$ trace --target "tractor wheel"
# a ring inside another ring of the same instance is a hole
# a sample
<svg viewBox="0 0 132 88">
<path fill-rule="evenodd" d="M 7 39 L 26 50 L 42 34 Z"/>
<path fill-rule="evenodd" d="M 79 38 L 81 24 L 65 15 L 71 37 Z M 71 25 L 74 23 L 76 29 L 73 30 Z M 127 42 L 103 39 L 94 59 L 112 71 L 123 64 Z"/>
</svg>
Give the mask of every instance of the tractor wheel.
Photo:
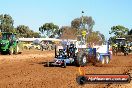
<svg viewBox="0 0 132 88">
<path fill-rule="evenodd" d="M 14 50 L 11 46 L 9 50 L 9 55 L 12 55 L 14 52 Z"/>
<path fill-rule="evenodd" d="M 64 68 L 66 68 L 66 62 L 64 60 L 62 66 Z"/>
<path fill-rule="evenodd" d="M 1 55 L 3 55 L 8 52 L 3 52 L 2 50 Z"/>
<path fill-rule="evenodd" d="M 101 63 L 104 64 L 105 64 L 105 59 L 103 55 L 102 58 Z"/>
<path fill-rule="evenodd" d="M 19 46 L 17 45 L 15 49 L 15 54 L 18 54 L 19 52 Z"/>
<path fill-rule="evenodd" d="M 77 61 L 76 65 L 79 66 L 86 66 L 87 64 L 87 58 L 85 53 L 81 52 L 77 54 Z"/>
<path fill-rule="evenodd" d="M 124 53 L 124 57 L 125 56 L 128 54 Z"/>
<path fill-rule="evenodd" d="M 106 63 L 107 65 L 110 61 L 110 59 L 107 55 L 105 58 L 106 59 Z"/>
<path fill-rule="evenodd" d="M 124 48 L 124 56 L 128 55 L 128 49 L 126 48 Z"/>
<path fill-rule="evenodd" d="M 98 52 L 96 55 L 98 56 L 96 57 L 98 61 L 100 60 L 100 56 Z"/>
<path fill-rule="evenodd" d="M 28 47 L 26 46 L 24 46 L 24 49 L 28 49 Z"/>
</svg>

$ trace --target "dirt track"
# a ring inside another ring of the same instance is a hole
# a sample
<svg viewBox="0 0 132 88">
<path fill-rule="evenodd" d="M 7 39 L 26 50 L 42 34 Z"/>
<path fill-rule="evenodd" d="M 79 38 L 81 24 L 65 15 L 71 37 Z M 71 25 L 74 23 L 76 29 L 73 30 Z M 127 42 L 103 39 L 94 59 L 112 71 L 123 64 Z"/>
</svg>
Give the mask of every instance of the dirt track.
<svg viewBox="0 0 132 88">
<path fill-rule="evenodd" d="M 83 86 L 79 86 L 76 82 L 75 80 L 78 73 L 78 68 L 73 66 L 67 66 L 67 68 L 53 67 L 44 67 L 42 63 L 48 60 L 52 60 L 54 56 L 54 51 L 47 51 L 49 52 L 43 51 L 34 51 L 30 50 L 32 51 L 26 51 L 20 55 L 10 55 L 12 56 L 6 55 L 1 55 L 0 58 L 0 88 L 79 88 L 77 87 L 82 88 L 132 88 L 132 83 L 128 84 L 87 84 Z M 120 74 L 130 71 L 128 70 L 132 70 L 132 55 L 130 55 L 126 57 L 124 56 L 114 56 L 109 64 L 102 67 L 88 66 L 86 70 L 86 73 L 99 74 L 108 74 L 112 73 L 116 74 Z"/>
</svg>

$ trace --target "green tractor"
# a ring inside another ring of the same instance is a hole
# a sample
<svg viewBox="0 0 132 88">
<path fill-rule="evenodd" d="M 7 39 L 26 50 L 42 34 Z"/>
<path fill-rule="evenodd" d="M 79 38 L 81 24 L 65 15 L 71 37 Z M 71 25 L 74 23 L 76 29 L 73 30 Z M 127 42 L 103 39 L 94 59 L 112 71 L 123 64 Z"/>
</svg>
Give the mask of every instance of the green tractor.
<svg viewBox="0 0 132 88">
<path fill-rule="evenodd" d="M 20 49 L 19 48 L 19 43 L 17 39 L 16 38 L 16 34 L 7 32 L 3 32 L 1 33 L 0 46 L 0 53 L 3 54 L 10 54 L 8 55 L 14 54 L 18 54 Z"/>
<path fill-rule="evenodd" d="M 125 38 L 116 38 L 113 46 L 112 45 L 112 49 L 113 55 L 117 55 L 117 53 L 124 53 L 124 56 L 128 55 L 129 51 L 129 49 L 127 45 L 126 40 Z"/>
</svg>

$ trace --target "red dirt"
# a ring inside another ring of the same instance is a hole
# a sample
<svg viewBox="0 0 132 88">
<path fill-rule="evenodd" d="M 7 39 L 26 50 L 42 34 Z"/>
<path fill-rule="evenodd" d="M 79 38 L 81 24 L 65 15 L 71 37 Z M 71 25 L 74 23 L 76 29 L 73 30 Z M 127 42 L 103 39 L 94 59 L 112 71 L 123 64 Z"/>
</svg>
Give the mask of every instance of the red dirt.
<svg viewBox="0 0 132 88">
<path fill-rule="evenodd" d="M 1 55 L 0 58 L 0 88 L 70 88 L 68 87 L 73 88 L 132 88 L 132 83 L 128 84 L 88 84 L 81 86 L 76 83 L 76 75 L 79 74 L 78 69 L 78 67 L 72 66 L 67 66 L 67 68 L 55 67 L 44 67 L 42 63 L 48 60 L 52 60 L 54 56 L 54 51 L 48 51 L 28 50 L 23 53 L 19 55 Z M 130 56 L 113 56 L 111 61 L 110 64 L 102 66 L 103 67 L 89 66 L 87 67 L 86 72 L 86 73 L 99 74 L 120 74 L 130 71 L 128 70 L 132 70 L 132 55 L 128 55 Z"/>
</svg>

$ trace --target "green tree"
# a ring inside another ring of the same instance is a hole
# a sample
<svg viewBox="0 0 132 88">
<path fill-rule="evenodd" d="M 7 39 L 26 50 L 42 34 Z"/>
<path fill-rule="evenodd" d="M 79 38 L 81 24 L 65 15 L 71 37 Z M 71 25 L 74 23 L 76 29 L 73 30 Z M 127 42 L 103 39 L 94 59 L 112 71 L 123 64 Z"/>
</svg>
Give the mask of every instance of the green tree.
<svg viewBox="0 0 132 88">
<path fill-rule="evenodd" d="M 19 25 L 18 27 L 17 25 L 16 32 L 18 33 L 19 37 L 28 37 L 29 33 L 29 29 L 30 30 L 28 26 L 23 25 Z"/>
<path fill-rule="evenodd" d="M 75 18 L 71 23 L 71 27 L 78 29 L 82 29 L 82 27 L 83 25 L 85 29 L 91 31 L 92 31 L 93 27 L 93 26 L 95 23 L 91 16 L 90 17 L 86 16 L 83 16 L 79 18 Z M 82 24 L 82 22 L 83 22 L 83 23 Z"/>
<path fill-rule="evenodd" d="M 105 36 L 101 33 L 99 32 L 101 31 L 96 31 L 97 34 L 100 39 L 99 41 L 102 43 L 105 43 Z"/>
<path fill-rule="evenodd" d="M 0 31 L 3 32 L 14 32 L 14 28 L 13 25 L 14 21 L 10 15 L 6 14 L 1 14 L 0 17 Z"/>
<path fill-rule="evenodd" d="M 36 32 L 34 32 L 33 35 L 34 38 L 40 38 L 41 37 L 40 33 Z"/>
<path fill-rule="evenodd" d="M 77 30 L 78 29 L 67 26 L 63 26 L 59 29 L 62 31 L 61 38 L 64 39 L 76 39 L 77 34 Z"/>
<path fill-rule="evenodd" d="M 41 35 L 37 32 L 35 32 L 32 30 L 27 26 L 23 25 L 19 25 L 18 27 L 17 25 L 16 31 L 18 35 L 18 37 L 33 38 L 31 37 L 39 38 L 40 36 Z"/>
<path fill-rule="evenodd" d="M 51 38 L 52 36 L 52 38 L 58 36 L 59 36 L 60 33 L 59 26 L 52 23 L 47 23 L 43 24 L 40 28 L 39 26 L 39 31 L 43 34 L 47 35 L 46 36 Z"/>
<path fill-rule="evenodd" d="M 123 27 L 125 26 L 117 25 L 119 26 L 114 26 L 112 27 L 110 32 L 108 33 L 113 34 L 114 34 L 115 37 L 125 37 L 126 36 L 128 32 L 128 28 Z"/>
<path fill-rule="evenodd" d="M 96 32 L 91 32 L 87 37 L 87 42 L 90 44 L 94 44 L 92 43 L 97 44 L 101 44 L 105 41 L 102 40 L 102 37 L 98 31 L 94 31 Z"/>
</svg>

